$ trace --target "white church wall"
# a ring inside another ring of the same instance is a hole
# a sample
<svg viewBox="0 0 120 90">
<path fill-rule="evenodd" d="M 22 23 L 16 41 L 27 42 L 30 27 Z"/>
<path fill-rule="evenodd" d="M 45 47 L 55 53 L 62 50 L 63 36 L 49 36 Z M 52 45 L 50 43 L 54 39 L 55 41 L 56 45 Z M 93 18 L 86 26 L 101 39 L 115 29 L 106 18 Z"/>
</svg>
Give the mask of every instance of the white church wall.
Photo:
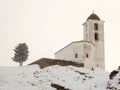
<svg viewBox="0 0 120 90">
<path fill-rule="evenodd" d="M 95 43 L 94 34 L 96 32 L 100 34 L 99 41 L 104 41 L 104 21 L 92 20 L 88 20 L 84 25 L 84 39 L 87 41 L 92 41 L 90 42 Z M 94 24 L 97 23 L 98 25 L 98 30 L 94 30 Z"/>
<path fill-rule="evenodd" d="M 71 44 L 62 49 L 55 54 L 55 58 L 57 59 L 61 59 L 71 61 L 80 62 L 78 63 L 83 63 L 84 57 L 84 43 L 81 41 L 82 42 L 78 41 L 76 42 L 74 42 Z M 76 56 L 77 53 L 77 58 Z"/>
<path fill-rule="evenodd" d="M 105 69 L 105 65 L 104 54 L 104 21 L 98 20 L 88 20 L 83 24 L 84 28 L 83 26 L 84 30 L 84 40 L 86 40 L 92 42 L 94 45 L 95 43 L 95 57 L 94 55 L 95 61 L 94 60 L 95 66 Z M 94 24 L 97 23 L 98 25 L 98 30 L 95 30 L 94 28 Z M 95 33 L 98 33 L 98 41 L 95 40 Z"/>
<path fill-rule="evenodd" d="M 95 49 L 96 47 L 95 51 L 96 55 L 95 57 L 96 61 L 96 66 L 101 67 L 99 68 L 105 69 L 105 60 L 104 55 L 105 57 L 104 52 L 104 23 L 105 22 L 102 21 L 98 22 L 99 26 L 99 30 L 95 32 L 99 33 L 99 41 L 95 43 Z"/>
<path fill-rule="evenodd" d="M 92 20 L 90 20 L 88 21 L 89 25 L 88 29 L 90 34 L 89 39 L 91 36 L 91 40 L 95 45 L 95 66 L 105 69 L 105 65 L 103 64 L 105 64 L 104 59 L 104 21 Z M 99 37 L 97 42 L 96 40 L 95 42 L 94 33 L 98 33 Z M 97 23 L 98 25 L 98 30 L 94 30 L 94 24 Z"/>
<path fill-rule="evenodd" d="M 62 49 L 55 54 L 55 58 L 57 59 L 61 59 L 65 60 L 72 61 L 80 63 L 84 63 L 84 65 L 86 68 L 90 68 L 94 66 L 96 64 L 92 64 L 94 63 L 94 46 L 91 42 L 85 41 L 76 41 L 78 42 L 74 42 L 71 44 Z M 86 58 L 86 54 L 88 54 L 88 58 Z M 77 57 L 74 56 L 77 54 Z"/>
<path fill-rule="evenodd" d="M 73 59 L 73 47 L 72 43 L 70 44 L 57 52 L 56 54 L 55 52 L 55 58 L 57 59 L 68 60 L 69 61 Z"/>
<path fill-rule="evenodd" d="M 93 69 L 91 68 L 95 67 L 95 57 L 94 59 L 95 55 L 95 45 L 94 45 L 91 43 L 86 42 L 85 44 L 84 42 L 84 58 L 85 56 L 84 61 L 84 67 L 89 69 Z"/>
<path fill-rule="evenodd" d="M 76 57 L 73 58 L 74 61 L 80 63 L 84 63 L 84 41 L 79 41 L 73 44 L 74 45 L 73 50 L 73 55 L 75 56 L 75 54 L 79 54 L 78 55 L 77 59 Z"/>
</svg>

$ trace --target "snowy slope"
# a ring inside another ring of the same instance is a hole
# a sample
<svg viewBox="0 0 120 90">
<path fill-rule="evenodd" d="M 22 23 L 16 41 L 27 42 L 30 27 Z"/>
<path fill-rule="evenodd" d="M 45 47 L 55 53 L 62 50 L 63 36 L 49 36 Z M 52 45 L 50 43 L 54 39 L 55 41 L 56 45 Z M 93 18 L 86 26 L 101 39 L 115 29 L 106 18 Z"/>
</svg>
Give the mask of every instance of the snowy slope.
<svg viewBox="0 0 120 90">
<path fill-rule="evenodd" d="M 69 90 L 106 90 L 106 87 L 108 79 L 108 75 L 109 73 L 103 70 L 97 68 L 93 71 L 83 68 L 76 67 L 70 66 L 56 66 L 58 65 L 48 67 L 43 69 L 41 69 L 36 65 L 30 65 L 32 66 L 16 67 L 12 68 L 10 67 L 0 67 L 0 90 L 56 90 L 55 88 L 50 85 L 52 84 L 56 84 L 61 86 Z"/>
</svg>

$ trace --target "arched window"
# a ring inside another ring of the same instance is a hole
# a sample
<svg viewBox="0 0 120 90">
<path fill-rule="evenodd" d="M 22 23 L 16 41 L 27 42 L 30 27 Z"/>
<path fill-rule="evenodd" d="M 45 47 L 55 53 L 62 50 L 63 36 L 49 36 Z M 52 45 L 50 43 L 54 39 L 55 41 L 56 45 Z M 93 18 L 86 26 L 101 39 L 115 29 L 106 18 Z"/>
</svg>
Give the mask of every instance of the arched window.
<svg viewBox="0 0 120 90">
<path fill-rule="evenodd" d="M 94 25 L 94 29 L 97 30 L 98 30 L 98 24 L 96 22 Z"/>
<path fill-rule="evenodd" d="M 95 36 L 95 41 L 98 41 L 99 40 L 99 36 L 98 33 L 95 33 L 94 38 Z"/>
<path fill-rule="evenodd" d="M 75 58 L 78 58 L 78 54 L 76 52 L 75 54 Z"/>
<path fill-rule="evenodd" d="M 90 55 L 86 54 L 86 58 L 90 57 L 88 56 Z"/>
</svg>

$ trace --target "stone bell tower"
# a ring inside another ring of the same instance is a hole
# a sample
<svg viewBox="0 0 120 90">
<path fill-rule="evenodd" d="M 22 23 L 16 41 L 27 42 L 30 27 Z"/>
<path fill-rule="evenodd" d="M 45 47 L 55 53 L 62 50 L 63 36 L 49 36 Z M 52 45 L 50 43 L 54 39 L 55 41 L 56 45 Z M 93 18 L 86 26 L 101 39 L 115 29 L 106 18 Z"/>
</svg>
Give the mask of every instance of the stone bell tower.
<svg viewBox="0 0 120 90">
<path fill-rule="evenodd" d="M 87 19 L 85 23 L 83 24 L 84 32 L 84 39 L 85 41 L 89 41 L 89 42 L 93 43 L 95 48 L 94 49 L 94 55 L 92 55 L 94 59 L 93 61 L 95 66 L 98 67 L 103 68 L 101 69 L 105 69 L 105 62 L 104 58 L 105 60 L 104 53 L 104 21 L 101 20 L 96 14 L 92 13 Z"/>
</svg>

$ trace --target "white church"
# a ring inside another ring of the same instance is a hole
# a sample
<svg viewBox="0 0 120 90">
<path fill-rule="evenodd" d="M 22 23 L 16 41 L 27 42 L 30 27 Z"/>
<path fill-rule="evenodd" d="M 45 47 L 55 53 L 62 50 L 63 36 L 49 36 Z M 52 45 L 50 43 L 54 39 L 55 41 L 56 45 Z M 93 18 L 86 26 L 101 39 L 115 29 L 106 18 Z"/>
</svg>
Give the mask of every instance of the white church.
<svg viewBox="0 0 120 90">
<path fill-rule="evenodd" d="M 87 19 L 85 23 L 83 23 L 83 27 L 84 33 L 83 38 L 85 38 L 81 41 L 76 41 L 72 42 L 66 46 L 55 53 L 55 59 L 58 59 L 70 61 L 81 63 L 83 63 L 85 68 L 93 69 L 91 68 L 94 67 L 98 67 L 104 69 L 105 69 L 105 64 L 104 47 L 104 21 L 99 18 L 95 13 L 92 13 Z"/>
</svg>

